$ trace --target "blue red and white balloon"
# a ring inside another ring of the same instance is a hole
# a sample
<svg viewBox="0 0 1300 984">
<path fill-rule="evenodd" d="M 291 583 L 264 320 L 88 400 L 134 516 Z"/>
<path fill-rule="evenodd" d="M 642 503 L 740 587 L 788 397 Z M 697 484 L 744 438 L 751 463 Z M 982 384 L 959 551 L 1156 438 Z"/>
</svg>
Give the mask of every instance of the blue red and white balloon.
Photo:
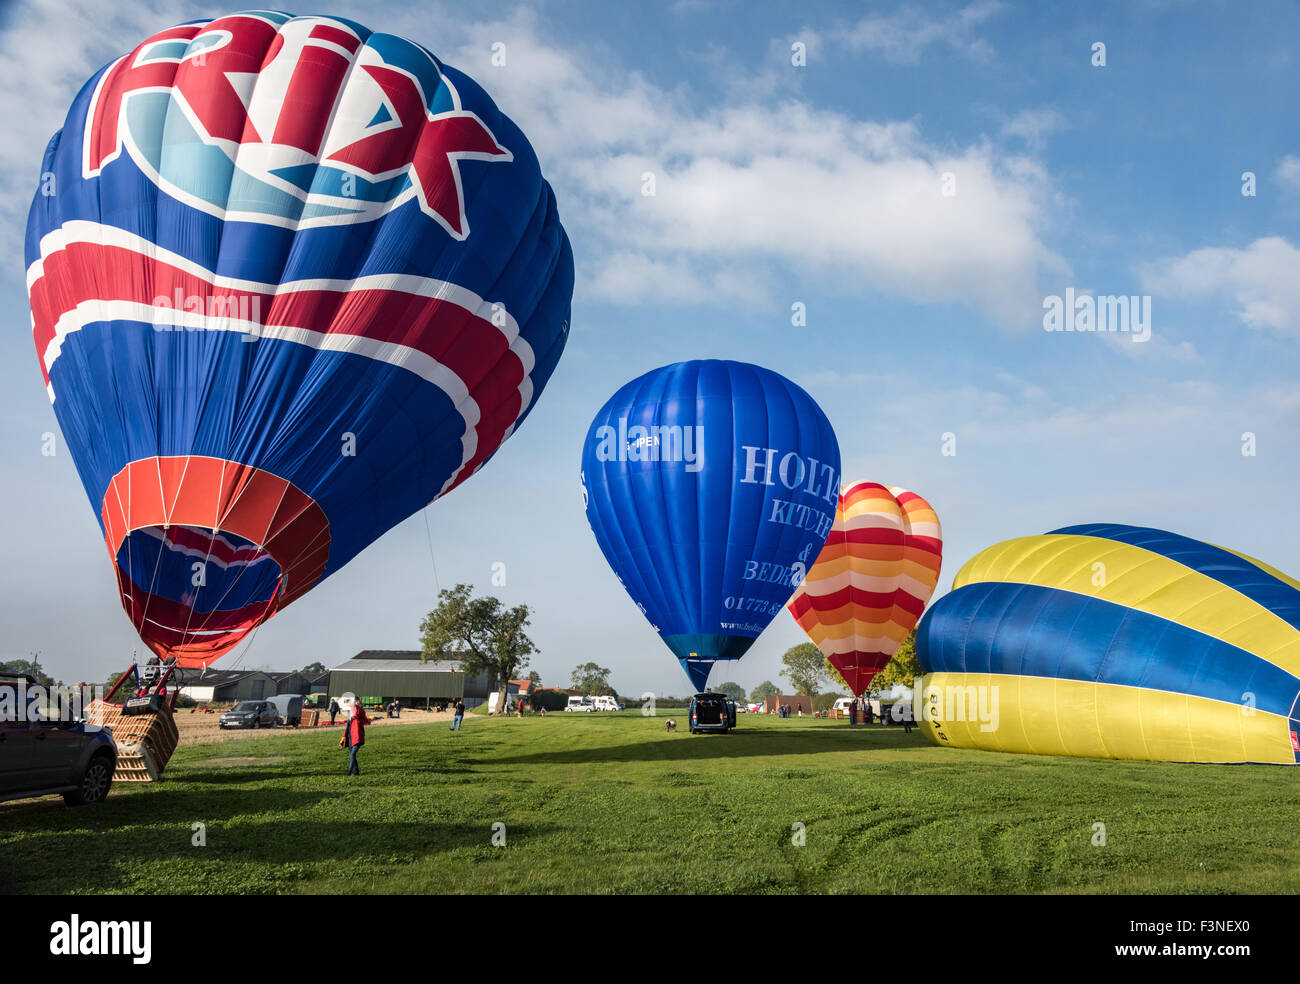
<svg viewBox="0 0 1300 984">
<path fill-rule="evenodd" d="M 125 609 L 148 647 L 188 665 L 208 663 L 233 647 L 247 632 L 337 570 L 388 529 L 474 474 L 526 417 L 557 364 L 567 336 L 573 280 L 572 255 L 551 190 L 525 137 L 475 82 L 416 44 L 342 19 L 256 11 L 185 24 L 157 33 L 89 79 L 47 149 L 27 228 L 26 265 L 36 347 L 54 409 L 104 533 Z"/>
</svg>

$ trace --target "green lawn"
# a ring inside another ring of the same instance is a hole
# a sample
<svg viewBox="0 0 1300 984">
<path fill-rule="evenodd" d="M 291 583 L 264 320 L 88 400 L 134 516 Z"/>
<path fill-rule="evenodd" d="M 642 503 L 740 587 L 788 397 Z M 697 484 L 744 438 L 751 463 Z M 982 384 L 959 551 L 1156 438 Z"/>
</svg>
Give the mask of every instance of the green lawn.
<svg viewBox="0 0 1300 984">
<path fill-rule="evenodd" d="M 117 785 L 106 804 L 70 809 L 57 799 L 0 804 L 0 885 L 17 892 L 161 892 L 202 893 L 339 892 L 360 887 L 379 892 L 1300 892 L 1300 771 L 1280 767 L 1167 765 L 1019 756 L 935 748 L 895 727 L 848 728 L 844 722 L 743 716 L 739 731 L 727 736 L 667 735 L 663 719 L 627 713 L 468 720 L 459 735 L 438 724 L 373 729 L 362 753 L 363 777 L 348 779 L 336 729 L 180 749 L 160 785 Z M 207 846 L 191 846 L 195 822 L 206 824 Z M 491 845 L 493 823 L 505 823 L 506 846 Z M 1106 824 L 1106 846 L 1092 846 L 1095 822 Z M 791 843 L 795 823 L 806 825 L 806 845 Z"/>
</svg>

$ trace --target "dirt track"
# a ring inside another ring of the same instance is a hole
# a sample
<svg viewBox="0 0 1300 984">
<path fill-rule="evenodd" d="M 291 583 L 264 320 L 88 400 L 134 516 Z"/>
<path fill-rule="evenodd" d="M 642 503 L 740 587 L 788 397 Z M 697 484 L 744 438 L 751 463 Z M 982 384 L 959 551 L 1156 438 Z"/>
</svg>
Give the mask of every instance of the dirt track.
<svg viewBox="0 0 1300 984">
<path fill-rule="evenodd" d="M 262 729 L 255 732 L 248 729 L 221 729 L 218 724 L 220 716 L 218 712 L 206 713 L 199 711 L 192 713 L 190 709 L 178 709 L 174 715 L 179 734 L 179 746 L 215 743 L 246 738 L 255 734 L 260 737 L 276 737 L 330 728 L 328 714 L 321 715 L 325 724 L 317 728 L 290 728 Z M 372 713 L 370 727 L 389 727 L 410 724 L 417 724 L 451 720 L 451 711 L 443 712 L 403 709 L 401 719 L 392 719 Z M 340 714 L 334 730 L 339 730 L 346 719 L 346 714 Z"/>
</svg>

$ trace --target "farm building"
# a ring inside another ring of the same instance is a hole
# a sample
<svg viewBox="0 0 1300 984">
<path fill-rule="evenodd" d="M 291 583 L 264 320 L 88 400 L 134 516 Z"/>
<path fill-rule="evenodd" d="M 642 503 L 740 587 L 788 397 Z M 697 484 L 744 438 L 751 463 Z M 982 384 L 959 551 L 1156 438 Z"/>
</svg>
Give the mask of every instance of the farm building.
<svg viewBox="0 0 1300 984">
<path fill-rule="evenodd" d="M 311 693 L 311 678 L 299 672 L 269 672 L 268 675 L 275 681 L 276 687 L 275 694 L 296 694 L 307 695 Z"/>
<path fill-rule="evenodd" d="M 226 702 L 244 700 L 259 700 L 278 694 L 277 682 L 271 674 L 257 670 L 220 670 L 206 669 L 201 671 L 186 671 L 181 682 L 180 693 L 197 702 Z"/>
<path fill-rule="evenodd" d="M 811 697 L 804 695 L 773 695 L 765 698 L 763 713 L 774 714 L 780 706 L 788 706 L 792 715 L 798 715 L 800 708 L 806 716 L 812 714 L 813 710 Z"/>
<path fill-rule="evenodd" d="M 486 673 L 467 678 L 459 661 L 451 658 L 422 662 L 420 651 L 369 650 L 361 652 L 330 670 L 328 693 L 336 697 L 348 693 L 367 698 L 380 698 L 385 704 L 396 698 L 408 706 L 439 706 L 461 698 L 469 708 L 486 702 L 493 685 Z"/>
</svg>

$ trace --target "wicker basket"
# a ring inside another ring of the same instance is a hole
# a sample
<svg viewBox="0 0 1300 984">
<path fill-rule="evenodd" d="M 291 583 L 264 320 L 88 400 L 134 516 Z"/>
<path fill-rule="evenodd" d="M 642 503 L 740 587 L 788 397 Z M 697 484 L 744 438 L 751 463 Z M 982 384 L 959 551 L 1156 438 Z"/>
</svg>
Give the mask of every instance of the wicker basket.
<svg viewBox="0 0 1300 984">
<path fill-rule="evenodd" d="M 97 700 L 90 705 L 89 722 L 111 729 L 117 746 L 118 757 L 114 780 L 121 782 L 146 782 L 159 781 L 165 768 L 176 748 L 179 736 L 170 710 L 134 715 L 122 715 L 120 706 Z"/>
<path fill-rule="evenodd" d="M 315 727 L 319 719 L 319 711 L 314 709 L 303 709 L 300 726 L 307 727 Z"/>
</svg>

